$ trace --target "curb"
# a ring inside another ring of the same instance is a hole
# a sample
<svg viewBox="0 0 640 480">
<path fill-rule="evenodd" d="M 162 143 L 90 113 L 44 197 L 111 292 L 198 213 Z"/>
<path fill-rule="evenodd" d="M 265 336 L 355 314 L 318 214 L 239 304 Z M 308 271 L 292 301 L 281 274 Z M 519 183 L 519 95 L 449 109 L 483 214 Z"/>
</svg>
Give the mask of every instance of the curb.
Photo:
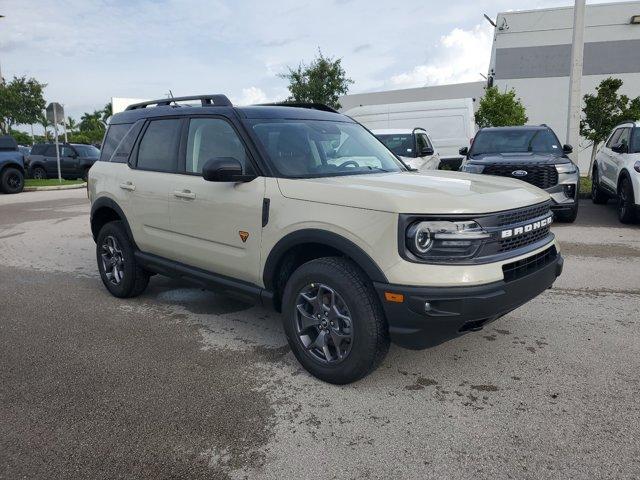
<svg viewBox="0 0 640 480">
<path fill-rule="evenodd" d="M 23 192 L 41 191 L 64 190 L 70 190 L 75 189 L 86 188 L 87 184 L 88 183 L 84 182 L 83 183 L 68 185 L 41 186 L 24 187 Z"/>
</svg>

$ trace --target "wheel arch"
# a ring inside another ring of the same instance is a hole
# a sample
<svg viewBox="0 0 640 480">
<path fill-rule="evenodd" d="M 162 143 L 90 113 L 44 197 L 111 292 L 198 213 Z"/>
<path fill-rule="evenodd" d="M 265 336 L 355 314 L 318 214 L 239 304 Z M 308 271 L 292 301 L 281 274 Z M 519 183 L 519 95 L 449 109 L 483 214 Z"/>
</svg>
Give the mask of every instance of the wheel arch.
<svg viewBox="0 0 640 480">
<path fill-rule="evenodd" d="M 24 166 L 17 162 L 11 161 L 9 162 L 3 163 L 0 167 L 0 175 L 8 168 L 15 168 L 19 170 L 22 174 L 24 177 L 25 175 L 25 171 Z"/>
<path fill-rule="evenodd" d="M 121 207 L 112 199 L 105 197 L 101 197 L 94 201 L 91 207 L 90 222 L 93 239 L 96 241 L 100 230 L 105 224 L 111 221 L 122 221 L 125 227 L 126 232 L 129 238 L 135 246 L 136 245 L 127 219 Z"/>
<path fill-rule="evenodd" d="M 284 287 L 289 277 L 300 265 L 314 259 L 330 256 L 338 256 L 348 258 L 361 268 L 371 281 L 384 283 L 388 283 L 386 276 L 372 258 L 356 244 L 342 236 L 335 233 L 317 229 L 305 229 L 291 233 L 280 239 L 272 249 L 267 258 L 263 271 L 263 281 L 266 289 L 273 292 L 274 307 L 279 311 Z"/>
</svg>

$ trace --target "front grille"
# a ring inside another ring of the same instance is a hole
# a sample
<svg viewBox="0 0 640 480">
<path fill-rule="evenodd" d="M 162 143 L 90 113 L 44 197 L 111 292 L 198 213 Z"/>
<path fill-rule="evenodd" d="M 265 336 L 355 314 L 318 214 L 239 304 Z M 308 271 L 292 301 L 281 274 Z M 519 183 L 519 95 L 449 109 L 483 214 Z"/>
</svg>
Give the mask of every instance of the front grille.
<svg viewBox="0 0 640 480">
<path fill-rule="evenodd" d="M 534 255 L 515 262 L 505 264 L 502 268 L 505 282 L 508 282 L 516 280 L 526 276 L 546 266 L 555 261 L 557 254 L 555 246 L 551 246 L 553 247 Z"/>
<path fill-rule="evenodd" d="M 499 163 L 486 165 L 482 173 L 492 175 L 509 177 L 518 179 L 544 189 L 554 186 L 558 183 L 558 174 L 554 165 L 530 165 L 506 164 Z M 513 176 L 512 172 L 519 170 L 526 171 L 527 175 L 520 177 Z"/>
<path fill-rule="evenodd" d="M 518 236 L 500 240 L 500 244 L 498 250 L 499 253 L 511 251 L 534 243 L 543 239 L 549 235 L 550 227 L 546 226 L 533 231 L 522 234 Z"/>
<path fill-rule="evenodd" d="M 497 226 L 502 226 L 520 223 L 539 217 L 550 211 L 551 202 L 543 202 L 545 203 L 538 204 L 531 207 L 527 207 L 502 213 L 497 216 Z"/>
</svg>

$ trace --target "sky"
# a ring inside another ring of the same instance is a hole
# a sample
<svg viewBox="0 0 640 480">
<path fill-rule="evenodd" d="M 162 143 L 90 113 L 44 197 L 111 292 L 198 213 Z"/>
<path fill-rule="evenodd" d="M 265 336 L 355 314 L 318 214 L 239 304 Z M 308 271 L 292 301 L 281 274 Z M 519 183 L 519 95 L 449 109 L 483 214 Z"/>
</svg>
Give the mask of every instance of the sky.
<svg viewBox="0 0 640 480">
<path fill-rule="evenodd" d="M 4 78 L 26 75 L 46 83 L 45 99 L 64 104 L 66 113 L 78 119 L 83 112 L 101 108 L 114 96 L 138 98 L 163 98 L 171 90 L 174 96 L 224 92 L 236 105 L 282 100 L 287 97 L 287 82 L 278 76 L 300 63 L 312 61 L 320 48 L 325 56 L 341 58 L 348 76 L 354 80 L 349 93 L 356 93 L 481 80 L 489 65 L 493 30 L 482 14 L 495 19 L 497 12 L 572 5 L 569 0 L 264 0 L 0 0 L 0 58 Z"/>
</svg>

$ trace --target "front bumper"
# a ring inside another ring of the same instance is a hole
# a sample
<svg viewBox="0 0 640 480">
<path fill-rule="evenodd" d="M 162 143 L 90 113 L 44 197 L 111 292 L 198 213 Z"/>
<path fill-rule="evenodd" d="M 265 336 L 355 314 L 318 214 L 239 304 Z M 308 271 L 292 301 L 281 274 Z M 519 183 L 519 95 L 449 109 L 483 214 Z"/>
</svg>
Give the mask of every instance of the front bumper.
<svg viewBox="0 0 640 480">
<path fill-rule="evenodd" d="M 574 209 L 579 197 L 579 172 L 569 174 L 561 173 L 558 176 L 558 183 L 552 187 L 545 189 L 545 190 L 551 197 L 553 203 L 551 207 L 552 211 L 565 211 Z"/>
<path fill-rule="evenodd" d="M 532 299 L 551 286 L 562 271 L 563 259 L 553 246 L 544 254 L 553 254 L 553 258 L 537 256 L 514 262 L 514 266 L 506 265 L 505 276 L 509 277 L 514 272 L 508 268 L 520 268 L 519 274 L 508 279 L 484 285 L 457 287 L 420 287 L 373 283 L 381 300 L 387 319 L 391 340 L 400 346 L 411 349 L 422 349 L 432 347 L 471 331 L 480 330 L 484 325 L 497 319 Z M 391 297 L 397 301 L 388 301 L 384 293 L 397 294 Z M 403 301 L 398 303 L 398 295 L 402 295 Z"/>
</svg>

